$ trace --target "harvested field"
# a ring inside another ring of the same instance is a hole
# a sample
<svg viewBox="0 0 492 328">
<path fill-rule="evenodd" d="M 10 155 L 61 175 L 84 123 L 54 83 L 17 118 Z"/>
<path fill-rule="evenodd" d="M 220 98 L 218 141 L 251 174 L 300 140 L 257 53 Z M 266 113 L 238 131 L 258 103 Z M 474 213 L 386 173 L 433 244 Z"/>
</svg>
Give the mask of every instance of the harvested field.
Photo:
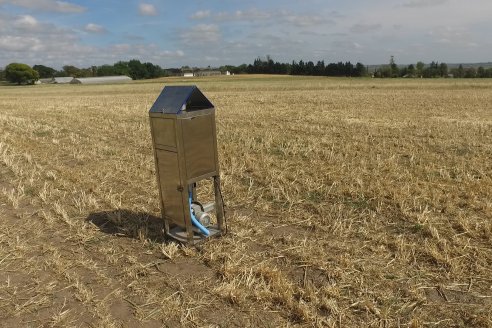
<svg viewBox="0 0 492 328">
<path fill-rule="evenodd" d="M 285 327 L 492 327 L 492 80 L 382 80 L 252 76 L 223 78 L 171 79 L 121 85 L 53 85 L 25 87 L 0 87 L 0 326 L 147 327 Z M 194 249 L 164 242 L 147 112 L 165 84 L 195 83 L 216 106 L 219 150 L 223 189 L 230 233 Z"/>
</svg>

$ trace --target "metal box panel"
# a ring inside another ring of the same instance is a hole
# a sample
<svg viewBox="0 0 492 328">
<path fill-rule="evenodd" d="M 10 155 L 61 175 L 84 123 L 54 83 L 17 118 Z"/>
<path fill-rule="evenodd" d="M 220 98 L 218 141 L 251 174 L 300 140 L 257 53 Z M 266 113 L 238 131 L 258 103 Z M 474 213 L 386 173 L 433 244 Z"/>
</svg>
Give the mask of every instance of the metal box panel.
<svg viewBox="0 0 492 328">
<path fill-rule="evenodd" d="M 213 121 L 214 117 L 213 115 L 204 115 L 182 120 L 181 121 L 182 126 L 183 142 L 186 166 L 187 178 L 191 179 L 205 175 L 216 171 L 216 152 L 214 138 L 215 134 Z"/>
<path fill-rule="evenodd" d="M 175 120 L 171 119 L 158 118 L 154 118 L 151 120 L 152 124 L 152 128 L 154 135 L 154 141 L 156 145 L 159 145 L 172 147 L 176 147 L 176 139 L 175 124 Z"/>
<path fill-rule="evenodd" d="M 164 209 L 164 214 L 169 221 L 185 228 L 185 221 L 183 203 L 183 188 L 180 179 L 179 165 L 178 158 L 178 154 L 174 152 L 156 149 L 156 154 L 159 173 L 158 173 Z"/>
</svg>

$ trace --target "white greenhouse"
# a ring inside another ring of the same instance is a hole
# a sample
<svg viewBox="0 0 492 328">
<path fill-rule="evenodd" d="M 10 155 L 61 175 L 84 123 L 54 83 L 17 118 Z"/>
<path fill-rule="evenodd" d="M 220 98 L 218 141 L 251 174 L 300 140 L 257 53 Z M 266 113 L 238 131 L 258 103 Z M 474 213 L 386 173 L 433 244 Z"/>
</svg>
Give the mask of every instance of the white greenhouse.
<svg viewBox="0 0 492 328">
<path fill-rule="evenodd" d="M 79 78 L 75 78 L 69 83 L 74 84 L 105 84 L 122 83 L 129 82 L 133 80 L 129 77 L 127 76 L 106 76 L 102 77 L 97 77 Z"/>
<path fill-rule="evenodd" d="M 51 83 L 60 84 L 64 84 L 71 83 L 74 78 L 72 77 L 54 77 L 51 82 Z"/>
</svg>

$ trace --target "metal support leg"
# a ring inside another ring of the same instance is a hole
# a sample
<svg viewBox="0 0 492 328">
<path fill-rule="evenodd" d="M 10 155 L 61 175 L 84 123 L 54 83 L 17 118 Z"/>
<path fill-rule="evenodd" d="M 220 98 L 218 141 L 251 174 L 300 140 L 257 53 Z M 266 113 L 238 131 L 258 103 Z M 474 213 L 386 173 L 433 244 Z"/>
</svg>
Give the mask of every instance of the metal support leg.
<svg viewBox="0 0 492 328">
<path fill-rule="evenodd" d="M 218 228 L 221 232 L 225 232 L 224 227 L 224 207 L 220 191 L 220 176 L 214 176 L 214 189 L 216 208 L 216 212 Z"/>
<path fill-rule="evenodd" d="M 187 224 L 186 226 L 188 243 L 193 245 L 194 241 L 194 235 L 193 226 L 191 222 L 190 206 L 188 201 L 187 203 L 187 207 L 185 208 L 187 219 Z M 196 184 L 190 184 L 186 190 L 188 191 L 187 196 L 187 200 L 190 192 L 192 195 L 192 199 L 194 200 L 196 196 L 195 194 L 196 192 L 196 187 L 195 189 Z"/>
</svg>

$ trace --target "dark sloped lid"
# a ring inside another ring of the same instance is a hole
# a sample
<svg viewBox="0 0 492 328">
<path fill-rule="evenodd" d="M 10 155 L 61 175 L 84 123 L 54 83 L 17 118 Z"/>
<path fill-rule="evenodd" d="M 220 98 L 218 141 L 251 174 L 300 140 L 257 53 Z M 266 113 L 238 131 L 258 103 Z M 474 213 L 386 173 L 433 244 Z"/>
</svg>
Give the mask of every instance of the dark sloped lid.
<svg viewBox="0 0 492 328">
<path fill-rule="evenodd" d="M 194 86 L 166 86 L 154 103 L 150 110 L 151 113 L 180 114 L 182 110 L 190 111 L 213 108 L 213 104 L 209 101 L 197 87 L 193 85 Z"/>
</svg>

